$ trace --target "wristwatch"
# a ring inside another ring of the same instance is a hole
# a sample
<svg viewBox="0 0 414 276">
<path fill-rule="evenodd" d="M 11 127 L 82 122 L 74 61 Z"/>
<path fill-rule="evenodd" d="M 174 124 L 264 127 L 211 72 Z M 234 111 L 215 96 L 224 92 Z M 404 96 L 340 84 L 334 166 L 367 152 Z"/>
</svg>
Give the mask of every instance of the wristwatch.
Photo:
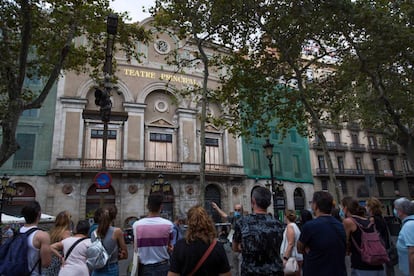
<svg viewBox="0 0 414 276">
<path fill-rule="evenodd" d="M 289 258 L 285 256 L 282 258 L 287 261 Z"/>
</svg>

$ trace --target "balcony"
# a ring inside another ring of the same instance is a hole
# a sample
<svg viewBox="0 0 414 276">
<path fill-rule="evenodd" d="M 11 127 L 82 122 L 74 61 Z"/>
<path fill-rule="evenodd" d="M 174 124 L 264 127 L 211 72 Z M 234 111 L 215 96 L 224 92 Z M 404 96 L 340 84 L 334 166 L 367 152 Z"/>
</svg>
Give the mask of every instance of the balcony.
<svg viewBox="0 0 414 276">
<path fill-rule="evenodd" d="M 348 149 L 348 145 L 343 143 L 335 142 L 331 141 L 327 141 L 327 144 L 328 150 L 341 151 L 347 151 Z M 313 149 L 317 149 L 321 150 L 322 148 L 322 146 L 320 142 L 313 142 L 311 145 L 311 146 Z"/>
<path fill-rule="evenodd" d="M 106 169 L 111 170 L 121 170 L 126 173 L 131 172 L 137 173 L 138 172 L 167 172 L 189 174 L 194 174 L 198 175 L 200 172 L 200 163 L 184 162 L 141 160 L 116 160 L 108 159 L 106 162 Z M 93 171 L 102 169 L 102 159 L 91 159 L 69 158 L 62 158 L 57 159 L 52 171 L 72 171 L 81 172 Z M 205 171 L 206 169 L 206 174 L 213 175 L 218 174 L 222 175 L 223 174 L 238 176 L 245 175 L 244 171 L 244 167 L 236 164 L 206 164 Z"/>
<path fill-rule="evenodd" d="M 209 172 L 228 173 L 230 172 L 230 167 L 226 165 L 216 164 L 206 164 L 205 167 L 206 172 Z"/>
<path fill-rule="evenodd" d="M 90 169 L 102 169 L 102 159 L 82 159 L 80 162 L 80 166 L 81 168 Z M 123 161 L 118 159 L 107 159 L 106 162 L 106 168 L 109 169 L 122 169 L 123 167 Z"/>
<path fill-rule="evenodd" d="M 144 164 L 145 168 L 151 170 L 155 170 L 160 171 L 158 170 L 165 171 L 182 171 L 182 164 L 181 162 L 163 161 L 145 161 Z"/>
<path fill-rule="evenodd" d="M 28 169 L 32 169 L 33 164 L 33 160 L 13 160 L 13 169 L 24 170 Z"/>
<path fill-rule="evenodd" d="M 372 153 L 383 154 L 398 154 L 398 147 L 395 145 L 372 145 L 372 144 L 368 146 L 368 151 Z"/>
<path fill-rule="evenodd" d="M 334 170 L 335 176 L 346 177 L 364 177 L 364 176 L 366 172 L 364 170 L 352 169 L 343 169 L 335 168 Z M 319 176 L 327 176 L 329 175 L 328 170 L 327 168 L 317 168 L 316 171 L 316 175 Z"/>
<path fill-rule="evenodd" d="M 365 152 L 366 150 L 366 146 L 363 144 L 354 144 L 354 143 L 350 145 L 350 150 L 356 152 Z"/>
</svg>

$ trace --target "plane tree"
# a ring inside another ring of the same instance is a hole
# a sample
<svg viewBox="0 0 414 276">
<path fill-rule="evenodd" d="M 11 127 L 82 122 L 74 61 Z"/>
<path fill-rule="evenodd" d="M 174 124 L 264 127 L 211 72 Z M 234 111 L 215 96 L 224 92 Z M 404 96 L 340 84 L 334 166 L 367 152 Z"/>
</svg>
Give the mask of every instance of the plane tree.
<svg viewBox="0 0 414 276">
<path fill-rule="evenodd" d="M 344 111 L 350 118 L 359 120 L 365 129 L 380 130 L 388 141 L 394 141 L 403 149 L 410 164 L 414 169 L 414 107 L 413 103 L 414 89 L 414 30 L 413 26 L 414 20 L 414 5 L 406 1 L 384 1 L 353 1 L 351 5 L 344 6 L 336 12 L 338 16 L 338 26 L 350 49 L 343 57 L 343 62 L 338 69 L 341 73 L 342 79 L 350 84 L 345 91 L 349 102 L 353 102 L 352 108 Z"/>
<path fill-rule="evenodd" d="M 1 54 L 0 65 L 0 120 L 1 126 L 0 167 L 20 148 L 16 139 L 16 130 L 19 119 L 24 110 L 40 108 L 61 74 L 66 71 L 71 70 L 81 73 L 88 73 L 98 82 L 103 79 L 102 73 L 102 67 L 105 60 L 106 34 L 106 19 L 108 15 L 116 13 L 109 6 L 109 0 L 50 0 L 46 1 L 38 0 L 3 0 L 0 9 L 0 50 Z M 140 59 L 133 47 L 137 41 L 146 41 L 151 34 L 136 24 L 126 24 L 127 13 L 119 14 L 116 50 L 123 51 L 128 58 Z M 40 88 L 33 89 L 29 82 L 41 83 Z"/>
<path fill-rule="evenodd" d="M 340 63 L 340 54 L 348 49 L 334 23 L 336 18 L 326 14 L 331 14 L 332 4 L 328 1 L 241 1 L 245 4 L 238 10 L 238 22 L 251 32 L 246 36 L 240 36 L 237 31 L 230 30 L 225 34 L 232 37 L 226 40 L 235 49 L 234 53 L 225 59 L 225 64 L 231 69 L 229 74 L 222 77 L 223 88 L 219 100 L 229 106 L 232 120 L 221 122 L 234 131 L 246 137 L 253 135 L 268 135 L 271 130 L 285 135 L 288 129 L 295 127 L 302 135 L 316 136 L 325 156 L 330 179 L 328 188 L 338 202 L 341 197 L 341 189 L 336 180 L 335 172 L 324 133 L 327 127 L 341 123 L 341 110 L 345 107 L 344 96 L 341 90 L 343 83 L 336 75 L 335 66 Z M 270 123 L 276 121 L 276 127 L 272 129 Z"/>
</svg>

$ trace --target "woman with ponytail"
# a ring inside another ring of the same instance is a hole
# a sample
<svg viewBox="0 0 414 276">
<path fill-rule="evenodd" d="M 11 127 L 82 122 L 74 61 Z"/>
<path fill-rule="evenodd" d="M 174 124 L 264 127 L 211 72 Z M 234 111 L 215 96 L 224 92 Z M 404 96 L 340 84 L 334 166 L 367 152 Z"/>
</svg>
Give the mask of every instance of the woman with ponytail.
<svg viewBox="0 0 414 276">
<path fill-rule="evenodd" d="M 101 240 L 103 245 L 110 256 L 108 262 L 103 268 L 92 271 L 92 276 L 115 276 L 119 275 L 118 260 L 123 259 L 128 259 L 128 254 L 127 247 L 123 237 L 123 233 L 121 229 L 117 227 L 113 227 L 112 224 L 116 216 L 117 212 L 115 205 L 108 208 L 105 208 L 101 214 L 99 219 L 99 223 L 98 227 L 96 231 L 92 232 L 91 237 L 92 243 L 98 236 Z"/>
</svg>

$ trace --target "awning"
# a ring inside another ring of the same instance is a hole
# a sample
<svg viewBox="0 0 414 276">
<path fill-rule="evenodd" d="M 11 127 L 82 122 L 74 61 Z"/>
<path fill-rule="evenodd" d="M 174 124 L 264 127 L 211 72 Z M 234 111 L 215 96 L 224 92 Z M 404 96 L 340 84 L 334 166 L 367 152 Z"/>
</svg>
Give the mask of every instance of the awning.
<svg viewBox="0 0 414 276">
<path fill-rule="evenodd" d="M 1 222 L 4 224 L 23 223 L 25 223 L 25 219 L 22 217 L 18 217 L 5 214 L 2 214 L 1 218 Z M 55 217 L 47 214 L 43 214 L 42 212 L 40 220 L 41 223 L 48 222 L 53 222 L 55 221 Z"/>
</svg>

